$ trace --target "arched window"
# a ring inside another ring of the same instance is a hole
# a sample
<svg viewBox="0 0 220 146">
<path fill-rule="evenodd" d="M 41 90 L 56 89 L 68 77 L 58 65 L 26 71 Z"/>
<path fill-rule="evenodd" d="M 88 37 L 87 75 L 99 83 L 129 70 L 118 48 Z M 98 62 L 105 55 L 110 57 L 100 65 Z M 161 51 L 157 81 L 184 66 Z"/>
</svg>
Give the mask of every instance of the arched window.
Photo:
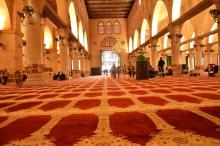
<svg viewBox="0 0 220 146">
<path fill-rule="evenodd" d="M 0 0 L 0 30 L 10 29 L 10 27 L 11 27 L 9 14 L 7 6 L 5 2 L 5 0 Z"/>
<path fill-rule="evenodd" d="M 107 22 L 106 27 L 106 33 L 112 33 L 112 23 L 111 22 Z"/>
<path fill-rule="evenodd" d="M 104 25 L 104 23 L 103 22 L 99 22 L 98 25 L 98 32 L 99 34 L 103 34 L 105 30 Z"/>
<path fill-rule="evenodd" d="M 49 49 L 53 48 L 53 37 L 49 27 L 47 26 L 45 26 L 44 29 L 44 39 L 45 49 Z"/>
<path fill-rule="evenodd" d="M 133 50 L 133 41 L 131 37 L 130 36 L 129 43 L 129 48 L 128 52 L 131 53 Z"/>
<path fill-rule="evenodd" d="M 81 44 L 84 44 L 84 39 L 83 28 L 81 20 L 79 23 L 79 40 Z"/>
<path fill-rule="evenodd" d="M 119 34 L 121 31 L 120 23 L 117 21 L 115 22 L 114 23 L 114 33 Z"/>
<path fill-rule="evenodd" d="M 135 30 L 133 42 L 133 49 L 136 49 L 138 46 L 138 38 L 139 34 L 137 30 Z"/>
<path fill-rule="evenodd" d="M 169 21 L 167 8 L 164 2 L 165 1 L 159 0 L 158 0 L 154 10 L 152 24 L 152 36 L 156 35 L 156 34 L 166 26 L 169 24 Z"/>
<path fill-rule="evenodd" d="M 69 11 L 71 26 L 71 30 L 72 32 L 75 36 L 76 37 L 78 38 L 78 29 L 76 15 L 74 6 L 73 2 L 71 2 L 69 7 Z"/>
<path fill-rule="evenodd" d="M 84 33 L 84 46 L 87 51 L 88 51 L 88 45 L 87 34 L 85 30 Z"/>
<path fill-rule="evenodd" d="M 141 0 L 139 0 L 139 5 L 141 5 Z"/>
</svg>

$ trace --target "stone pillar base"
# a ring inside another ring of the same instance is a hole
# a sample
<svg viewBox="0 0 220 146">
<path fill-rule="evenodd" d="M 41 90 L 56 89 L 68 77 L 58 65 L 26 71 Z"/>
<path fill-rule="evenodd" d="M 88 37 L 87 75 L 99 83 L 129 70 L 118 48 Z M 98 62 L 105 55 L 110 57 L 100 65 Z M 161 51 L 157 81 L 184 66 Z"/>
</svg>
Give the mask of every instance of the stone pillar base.
<svg viewBox="0 0 220 146">
<path fill-rule="evenodd" d="M 90 72 L 89 71 L 85 71 L 85 76 L 90 76 Z"/>
<path fill-rule="evenodd" d="M 39 85 L 46 84 L 45 80 L 44 73 L 28 73 L 27 76 L 27 80 L 23 83 L 26 85 Z"/>
<path fill-rule="evenodd" d="M 182 71 L 182 65 L 171 65 L 172 73 L 173 71 L 173 76 L 183 76 Z"/>
<path fill-rule="evenodd" d="M 80 72 L 79 70 L 73 70 L 73 79 L 80 78 L 81 77 Z"/>
</svg>

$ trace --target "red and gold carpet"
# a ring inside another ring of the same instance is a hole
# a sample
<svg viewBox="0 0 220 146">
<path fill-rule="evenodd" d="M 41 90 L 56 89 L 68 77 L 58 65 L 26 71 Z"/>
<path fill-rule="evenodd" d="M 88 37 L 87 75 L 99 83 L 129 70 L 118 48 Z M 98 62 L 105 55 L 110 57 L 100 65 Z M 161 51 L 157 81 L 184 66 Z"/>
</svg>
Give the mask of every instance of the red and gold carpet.
<svg viewBox="0 0 220 146">
<path fill-rule="evenodd" d="M 24 85 L 21 89 L 13 85 L 0 86 L 0 146 L 7 146 L 70 146 L 74 145 L 79 146 L 149 146 L 220 146 L 220 78 L 195 77 L 197 78 L 181 77 L 168 77 L 163 79 L 157 78 L 149 80 L 139 81 L 128 79 L 114 79 L 98 76 L 100 77 L 90 77 L 66 81 L 51 81 L 46 84 L 38 86 Z"/>
</svg>

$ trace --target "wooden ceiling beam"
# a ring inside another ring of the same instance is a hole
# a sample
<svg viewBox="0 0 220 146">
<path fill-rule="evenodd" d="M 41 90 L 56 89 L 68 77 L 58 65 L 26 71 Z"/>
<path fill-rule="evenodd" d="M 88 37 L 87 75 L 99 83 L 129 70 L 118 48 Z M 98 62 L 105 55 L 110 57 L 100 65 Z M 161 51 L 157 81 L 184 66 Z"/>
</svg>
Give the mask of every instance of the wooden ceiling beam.
<svg viewBox="0 0 220 146">
<path fill-rule="evenodd" d="M 120 5 L 116 4 L 118 5 L 114 4 L 116 5 L 87 5 L 87 9 L 101 8 L 113 8 L 111 9 L 118 8 L 129 8 L 132 6 L 129 4 Z"/>
<path fill-rule="evenodd" d="M 100 12 L 105 11 L 128 11 L 131 9 L 129 8 L 114 8 L 114 10 L 109 8 L 93 8 L 95 9 L 90 9 L 89 8 L 88 13 L 92 12 L 96 12 L 97 11 L 99 12 L 102 11 Z"/>
</svg>

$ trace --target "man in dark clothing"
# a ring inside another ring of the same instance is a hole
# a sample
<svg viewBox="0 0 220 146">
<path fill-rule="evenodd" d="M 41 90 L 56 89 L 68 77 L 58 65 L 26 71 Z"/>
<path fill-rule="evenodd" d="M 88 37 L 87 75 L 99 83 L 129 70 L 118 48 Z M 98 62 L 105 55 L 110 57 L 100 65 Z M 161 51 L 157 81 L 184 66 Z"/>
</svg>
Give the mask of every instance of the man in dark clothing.
<svg viewBox="0 0 220 146">
<path fill-rule="evenodd" d="M 158 62 L 159 72 L 164 72 L 164 66 L 165 64 L 164 59 L 163 61 L 161 56 L 160 59 Z"/>
</svg>

